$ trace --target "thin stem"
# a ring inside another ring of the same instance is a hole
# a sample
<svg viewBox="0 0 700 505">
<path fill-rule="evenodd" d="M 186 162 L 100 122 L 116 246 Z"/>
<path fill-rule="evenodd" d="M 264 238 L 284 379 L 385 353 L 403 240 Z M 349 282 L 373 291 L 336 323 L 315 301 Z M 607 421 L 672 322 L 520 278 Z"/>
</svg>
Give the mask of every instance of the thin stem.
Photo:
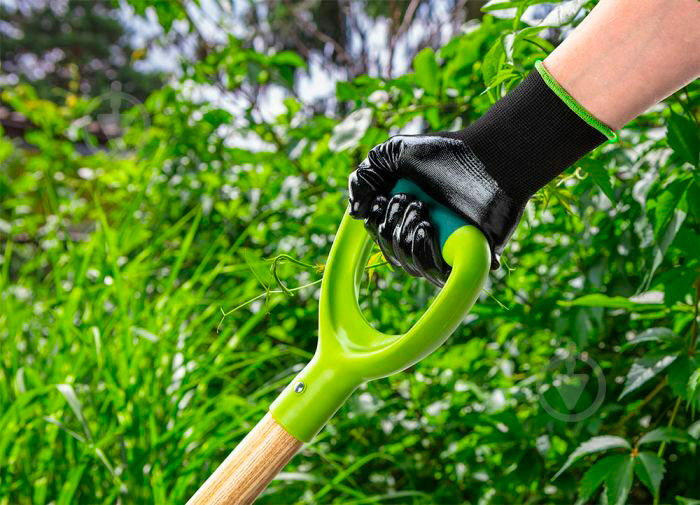
<svg viewBox="0 0 700 505">
<path fill-rule="evenodd" d="M 698 325 L 698 318 L 700 314 L 700 277 L 698 277 L 695 282 L 694 312 L 694 316 L 692 328 L 691 333 L 691 337 L 688 350 L 688 354 L 691 356 L 695 353 L 698 337 L 699 330 Z"/>
<path fill-rule="evenodd" d="M 499 300 L 497 299 L 493 293 L 485 288 L 482 288 L 482 291 L 486 293 L 488 297 L 493 299 L 502 309 L 506 310 L 510 310 L 509 307 L 504 304 Z"/>
<path fill-rule="evenodd" d="M 372 264 L 365 267 L 365 270 L 370 270 L 379 267 L 391 264 L 387 261 L 380 261 L 382 262 Z"/>
<path fill-rule="evenodd" d="M 223 321 L 227 316 L 236 311 L 246 306 L 255 301 L 265 297 L 269 294 L 274 294 L 285 293 L 287 291 L 279 290 L 272 290 L 266 291 L 252 298 L 247 300 L 236 307 L 226 312 L 221 309 L 222 314 L 222 318 L 217 326 L 217 332 L 218 332 Z M 293 288 L 288 288 L 287 292 L 291 292 L 297 291 L 305 288 L 313 286 L 320 283 L 323 279 L 320 279 L 304 285 Z"/>
<path fill-rule="evenodd" d="M 689 105 L 690 99 L 688 92 L 688 88 L 686 85 L 678 94 L 677 98 L 683 110 L 687 115 L 690 119 L 698 125 L 698 121 L 695 116 L 692 112 Z M 684 102 L 681 97 L 684 92 L 687 102 Z"/>
<path fill-rule="evenodd" d="M 291 294 L 291 290 L 288 288 L 286 286 L 278 276 L 277 267 L 282 263 L 286 261 L 290 262 L 308 269 L 318 270 L 317 265 L 314 265 L 303 262 L 293 257 L 288 254 L 283 253 L 275 257 L 272 261 L 271 272 L 275 281 L 281 289 L 285 294 Z"/>
<path fill-rule="evenodd" d="M 534 45 L 540 49 L 547 54 L 551 53 L 550 52 L 547 48 L 544 47 L 536 41 L 529 38 L 523 38 L 524 41 L 530 43 Z"/>
<path fill-rule="evenodd" d="M 631 411 L 618 421 L 614 428 L 614 431 L 618 429 L 622 426 L 631 418 L 642 408 L 647 404 L 663 390 L 668 383 L 667 377 L 664 377 L 648 395 Z"/>
<path fill-rule="evenodd" d="M 271 294 L 289 294 L 321 283 L 322 279 L 318 279 L 314 281 L 300 286 L 292 288 L 288 288 L 279 282 L 282 289 L 272 290 L 268 290 L 243 302 L 229 311 L 225 311 L 221 308 L 222 317 L 217 327 L 217 333 L 220 329 L 220 327 L 226 317 L 236 311 L 256 301 L 266 297 Z M 275 258 L 275 261 L 280 258 L 291 261 L 296 264 L 309 267 L 317 268 L 317 266 L 304 263 L 292 257 L 285 254 L 282 254 Z M 370 270 L 385 265 L 390 264 L 386 261 L 385 261 L 365 266 L 365 270 Z M 277 278 L 276 273 L 274 278 Z"/>
<path fill-rule="evenodd" d="M 700 277 L 698 277 L 695 282 L 694 316 L 688 349 L 688 354 L 690 355 L 694 354 L 697 342 L 698 332 L 698 317 L 700 309 Z M 671 428 L 674 422 L 680 406 L 682 398 L 679 396 L 676 401 L 673 409 L 671 417 L 667 426 Z M 662 457 L 667 443 L 664 440 L 661 444 L 657 454 L 660 459 Z M 659 502 L 660 490 L 654 495 L 654 505 L 658 505 Z"/>
<path fill-rule="evenodd" d="M 672 427 L 680 405 L 681 401 L 681 397 L 678 397 L 674 406 L 672 414 L 667 427 Z M 666 443 L 662 441 L 662 443 L 657 454 L 660 458 L 662 457 L 664 452 Z"/>
<path fill-rule="evenodd" d="M 675 404 L 671 417 L 667 426 L 670 428 L 673 424 L 679 408 L 681 401 L 681 397 L 678 397 Z M 662 442 L 657 455 L 659 458 L 663 458 L 664 449 L 665 451 L 666 441 Z M 660 487 L 655 494 L 654 499 L 654 505 L 659 505 L 660 495 Z"/>
</svg>

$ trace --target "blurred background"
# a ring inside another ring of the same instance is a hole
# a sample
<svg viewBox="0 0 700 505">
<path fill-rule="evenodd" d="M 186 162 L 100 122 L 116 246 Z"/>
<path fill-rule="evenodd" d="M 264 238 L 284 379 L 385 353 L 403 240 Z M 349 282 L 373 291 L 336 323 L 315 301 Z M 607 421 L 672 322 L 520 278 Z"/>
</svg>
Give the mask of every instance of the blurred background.
<svg viewBox="0 0 700 505">
<path fill-rule="evenodd" d="M 346 206 L 346 177 L 372 146 L 393 134 L 455 129 L 475 120 L 561 42 L 598 2 L 591 0 L 542 1 L 410 0 L 0 0 L 0 504 L 183 503 L 263 415 L 271 401 L 311 357 L 315 348 L 319 286 L 330 245 Z M 402 374 L 363 386 L 320 435 L 297 456 L 260 499 L 260 503 L 425 504 L 700 503 L 698 314 L 700 295 L 700 84 L 694 82 L 623 129 L 620 141 L 600 148 L 536 195 L 504 257 L 505 267 L 491 274 L 486 290 L 465 323 L 442 349 Z M 371 256 L 361 290 L 361 308 L 375 327 L 392 333 L 408 329 L 436 293 L 428 283 L 389 269 L 378 250 Z M 605 388 L 599 400 L 600 380 L 587 359 L 598 365 Z M 591 411 L 583 420 L 566 416 Z"/>
</svg>

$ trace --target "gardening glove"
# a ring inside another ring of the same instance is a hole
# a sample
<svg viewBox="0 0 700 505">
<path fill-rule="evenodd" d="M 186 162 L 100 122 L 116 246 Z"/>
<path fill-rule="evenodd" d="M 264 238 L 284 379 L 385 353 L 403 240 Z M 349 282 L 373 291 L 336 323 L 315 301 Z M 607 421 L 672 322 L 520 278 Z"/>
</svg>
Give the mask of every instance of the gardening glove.
<svg viewBox="0 0 700 505">
<path fill-rule="evenodd" d="M 413 196 L 400 193 L 392 196 L 390 192 L 399 178 L 409 178 L 429 195 L 481 230 L 490 244 L 492 270 L 500 267 L 500 255 L 518 224 L 528 201 L 536 192 L 584 155 L 615 135 L 613 131 L 594 118 L 561 88 L 539 61 L 536 67 L 518 86 L 496 103 L 477 121 L 461 131 L 395 136 L 371 149 L 367 157 L 349 177 L 350 214 L 357 219 L 364 219 L 366 228 L 378 244 L 387 260 L 414 276 L 422 276 L 439 286 L 443 285 L 450 271 L 442 257 L 437 233 L 426 206 Z"/>
</svg>

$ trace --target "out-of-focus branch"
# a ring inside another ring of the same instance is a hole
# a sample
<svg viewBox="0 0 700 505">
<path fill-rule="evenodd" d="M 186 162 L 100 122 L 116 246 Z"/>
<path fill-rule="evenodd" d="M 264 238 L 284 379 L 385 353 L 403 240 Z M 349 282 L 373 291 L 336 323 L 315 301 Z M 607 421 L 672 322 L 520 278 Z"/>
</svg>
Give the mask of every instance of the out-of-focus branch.
<svg viewBox="0 0 700 505">
<path fill-rule="evenodd" d="M 416 10 L 419 5 L 421 0 L 411 0 L 411 2 L 406 10 L 401 24 L 393 37 L 394 41 L 397 39 L 405 33 L 413 20 Z"/>
<path fill-rule="evenodd" d="M 417 8 L 421 0 L 411 0 L 409 5 L 404 14 L 403 19 L 399 27 L 393 35 L 391 35 L 389 46 L 389 55 L 387 73 L 386 77 L 391 79 L 392 75 L 394 55 L 397 42 L 400 38 L 408 29 L 414 17 Z"/>
<path fill-rule="evenodd" d="M 461 24 L 465 19 L 465 14 L 470 15 L 472 12 L 466 12 L 472 10 L 467 8 L 467 0 L 458 0 L 452 12 L 452 34 L 453 36 L 459 32 Z"/>
<path fill-rule="evenodd" d="M 357 21 L 357 17 L 352 11 L 352 6 L 350 0 L 343 0 L 340 4 L 345 17 L 352 25 L 353 30 L 358 36 L 360 40 L 360 57 L 355 59 L 355 64 L 351 66 L 347 76 L 349 80 L 360 74 L 367 73 L 368 68 L 367 39 L 366 35 L 360 27 Z"/>
<path fill-rule="evenodd" d="M 344 63 L 348 65 L 352 65 L 353 61 L 351 57 L 341 44 L 327 34 L 321 31 L 312 23 L 307 20 L 300 14 L 300 10 L 297 8 L 293 8 L 292 11 L 294 19 L 298 22 L 305 33 L 316 38 L 320 41 L 326 44 L 331 44 L 336 52 Z"/>
</svg>

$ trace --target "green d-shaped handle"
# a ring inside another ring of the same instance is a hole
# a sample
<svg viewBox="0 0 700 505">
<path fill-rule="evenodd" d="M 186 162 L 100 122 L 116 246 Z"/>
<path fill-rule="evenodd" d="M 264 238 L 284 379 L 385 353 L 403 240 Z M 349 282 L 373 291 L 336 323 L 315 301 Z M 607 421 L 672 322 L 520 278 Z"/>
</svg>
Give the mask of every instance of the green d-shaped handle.
<svg viewBox="0 0 700 505">
<path fill-rule="evenodd" d="M 367 381 L 388 376 L 403 370 L 419 361 L 440 346 L 457 328 L 478 297 L 488 274 L 490 263 L 490 250 L 485 236 L 475 226 L 460 226 L 454 230 L 455 223 L 444 223 L 439 216 L 432 216 L 439 204 L 430 199 L 431 219 L 438 218 L 439 231 L 450 229 L 449 238 L 445 239 L 442 249 L 443 258 L 453 268 L 446 283 L 430 306 L 406 334 L 392 335 L 381 333 L 370 326 L 359 308 L 358 297 L 360 282 L 371 248 L 371 240 L 362 221 L 353 219 L 346 210 L 331 249 L 321 286 L 318 345 L 314 357 L 285 389 L 270 407 L 271 416 L 293 436 L 309 443 L 358 386 Z M 417 187 L 401 179 L 393 191 L 412 192 Z"/>
</svg>

